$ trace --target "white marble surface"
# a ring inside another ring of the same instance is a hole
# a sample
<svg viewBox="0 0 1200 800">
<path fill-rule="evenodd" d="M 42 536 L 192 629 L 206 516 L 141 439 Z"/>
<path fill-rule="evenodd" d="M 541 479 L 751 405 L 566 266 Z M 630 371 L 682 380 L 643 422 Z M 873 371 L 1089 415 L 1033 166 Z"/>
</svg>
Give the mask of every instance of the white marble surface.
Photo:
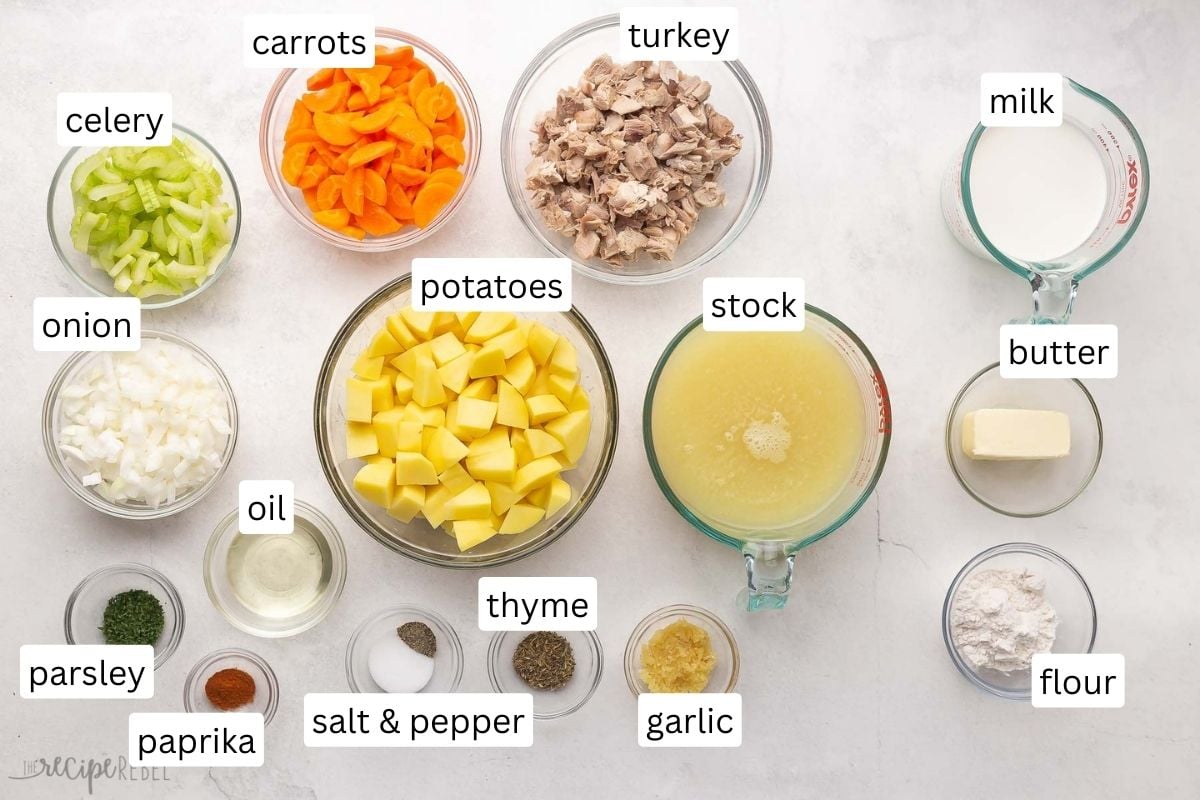
<svg viewBox="0 0 1200 800">
<path fill-rule="evenodd" d="M 577 715 L 539 727 L 531 751 L 307 751 L 298 725 L 303 692 L 345 690 L 344 646 L 357 622 L 384 605 L 407 600 L 437 607 L 460 629 L 467 653 L 463 690 L 485 691 L 486 635 L 474 629 L 475 574 L 439 572 L 387 553 L 352 525 L 324 484 L 313 449 L 310 400 L 321 356 L 338 325 L 361 299 L 421 255 L 541 255 L 503 195 L 497 156 L 501 113 L 515 78 L 544 41 L 615 2 L 374 4 L 377 21 L 419 33 L 454 57 L 478 93 L 486 137 L 478 179 L 454 224 L 419 247 L 392 256 L 358 257 L 324 246 L 292 226 L 265 185 L 256 146 L 260 105 L 274 74 L 241 67 L 241 3 L 75 4 L 5 0 L 0 31 L 7 80 L 0 86 L 4 263 L 4 401 L 0 405 L 5 499 L 0 590 L 4 599 L 1 796 L 17 798 L 81 797 L 87 786 L 45 778 L 18 783 L 22 760 L 56 756 L 115 757 L 125 749 L 125 716 L 132 710 L 180 710 L 183 676 L 202 654 L 225 645 L 253 648 L 275 665 L 284 694 L 262 770 L 172 770 L 166 783 L 96 783 L 96 797 L 276 798 L 401 797 L 882 797 L 1194 797 L 1200 789 L 1200 699 L 1195 408 L 1200 404 L 1196 370 L 1197 151 L 1200 7 L 1182 1 L 1071 3 L 742 3 L 742 51 L 769 104 L 778 156 L 766 201 L 741 240 L 703 273 L 662 287 L 633 290 L 578 281 L 575 302 L 601 334 L 615 365 L 622 412 L 619 448 L 608 483 L 589 515 L 564 541 L 497 574 L 594 574 L 599 580 L 607 674 L 595 698 Z M 54 99 L 57 91 L 154 89 L 174 92 L 176 120 L 201 130 L 229 160 L 244 195 L 245 225 L 234 268 L 213 291 L 179 309 L 149 314 L 147 324 L 184 334 L 208 350 L 229 373 L 243 414 L 241 439 L 229 476 L 201 505 L 164 523 L 128 525 L 89 512 L 60 485 L 42 453 L 37 422 L 44 388 L 64 358 L 29 348 L 31 300 L 78 292 L 53 255 L 44 224 L 43 195 L 62 152 L 53 139 Z M 978 75 L 991 70 L 1059 70 L 1112 97 L 1140 127 L 1152 159 L 1153 191 L 1142 229 L 1119 259 L 1083 284 L 1076 321 L 1119 324 L 1123 354 L 1120 379 L 1093 385 L 1108 435 L 1101 472 L 1079 502 L 1048 518 L 1022 521 L 993 514 L 962 493 L 948 469 L 941 441 L 944 413 L 963 380 L 994 357 L 996 325 L 1027 309 L 1026 289 L 1010 273 L 965 254 L 945 231 L 937 204 L 940 175 L 973 124 Z M 650 478 L 639 433 L 643 389 L 663 344 L 698 308 L 703 275 L 800 274 L 808 280 L 810 300 L 845 319 L 875 351 L 890 385 L 896 417 L 891 456 L 877 493 L 849 525 L 799 557 L 793 603 L 784 613 L 746 615 L 732 607 L 741 572 L 738 554 L 700 536 L 672 512 Z M 1045 543 L 1074 561 L 1095 592 L 1100 621 L 1097 651 L 1126 654 L 1129 704 L 1120 711 L 1040 711 L 981 695 L 956 673 L 941 642 L 939 616 L 944 590 L 961 564 L 987 546 L 1014 539 Z M 351 561 L 341 605 L 320 627 L 290 641 L 261 641 L 235 631 L 210 607 L 201 582 L 200 555 L 215 522 L 234 506 L 239 477 L 292 476 L 299 496 L 319 506 L 341 526 Z M 151 563 L 177 582 L 188 623 L 181 648 L 157 675 L 158 697 L 148 702 L 36 702 L 17 699 L 17 646 L 61 641 L 62 606 L 75 583 L 93 569 L 126 559 Z M 642 751 L 634 743 L 635 704 L 621 676 L 621 655 L 629 630 L 644 613 L 673 601 L 701 604 L 725 616 L 741 644 L 746 725 L 743 747 L 729 751 Z M 263 2 L 256 10 L 325 6 Z"/>
</svg>

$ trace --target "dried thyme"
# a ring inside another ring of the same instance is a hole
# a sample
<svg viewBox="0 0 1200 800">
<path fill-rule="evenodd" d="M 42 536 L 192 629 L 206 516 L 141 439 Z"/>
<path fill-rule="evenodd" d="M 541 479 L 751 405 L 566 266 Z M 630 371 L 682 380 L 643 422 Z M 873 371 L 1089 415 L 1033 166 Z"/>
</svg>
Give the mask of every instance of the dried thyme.
<svg viewBox="0 0 1200 800">
<path fill-rule="evenodd" d="M 575 659 L 569 642 L 560 634 L 549 632 L 537 632 L 525 637 L 518 645 L 514 653 L 512 662 L 515 671 L 522 680 L 532 688 L 540 690 L 556 690 L 564 686 L 573 676 L 575 668 Z"/>
</svg>

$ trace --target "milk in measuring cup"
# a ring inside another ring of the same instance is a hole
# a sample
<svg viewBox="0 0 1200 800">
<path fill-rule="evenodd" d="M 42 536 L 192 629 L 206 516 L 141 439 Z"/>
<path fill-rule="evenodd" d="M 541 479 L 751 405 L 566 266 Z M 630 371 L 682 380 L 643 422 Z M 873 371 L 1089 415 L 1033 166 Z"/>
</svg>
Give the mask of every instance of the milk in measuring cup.
<svg viewBox="0 0 1200 800">
<path fill-rule="evenodd" d="M 1065 119 L 1060 127 L 991 127 L 979 138 L 970 169 L 971 197 L 980 228 L 997 249 L 1008 256 L 1026 261 L 1049 262 L 1072 251 L 1092 236 L 1104 214 L 1108 193 L 1105 165 L 1089 134 Z"/>
</svg>

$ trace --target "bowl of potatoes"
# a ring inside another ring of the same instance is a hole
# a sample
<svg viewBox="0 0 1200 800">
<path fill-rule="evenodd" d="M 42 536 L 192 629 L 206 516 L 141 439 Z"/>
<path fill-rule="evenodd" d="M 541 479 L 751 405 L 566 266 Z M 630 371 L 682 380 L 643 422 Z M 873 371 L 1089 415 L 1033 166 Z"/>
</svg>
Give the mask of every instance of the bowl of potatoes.
<svg viewBox="0 0 1200 800">
<path fill-rule="evenodd" d="M 479 568 L 508 563 L 537 552 L 563 536 L 584 514 L 604 484 L 615 450 L 618 412 L 616 388 L 610 362 L 594 330 L 576 309 L 565 312 L 418 312 L 411 307 L 410 278 L 404 277 L 382 287 L 358 306 L 338 331 L 320 368 L 314 406 L 315 437 L 322 468 L 336 497 L 350 516 L 380 544 L 415 560 L 446 568 Z"/>
</svg>

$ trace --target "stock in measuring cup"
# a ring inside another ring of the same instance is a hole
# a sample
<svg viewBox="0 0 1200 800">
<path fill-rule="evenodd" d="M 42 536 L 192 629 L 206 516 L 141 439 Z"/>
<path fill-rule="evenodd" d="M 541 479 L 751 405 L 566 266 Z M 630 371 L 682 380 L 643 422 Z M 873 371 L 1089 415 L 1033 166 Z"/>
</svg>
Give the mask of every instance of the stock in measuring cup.
<svg viewBox="0 0 1200 800">
<path fill-rule="evenodd" d="M 997 262 L 1031 283 L 1034 308 L 1030 323 L 1068 322 L 1080 281 L 1110 261 L 1131 239 L 1144 213 L 1149 191 L 1149 169 L 1144 144 L 1129 118 L 1109 100 L 1063 76 L 1062 127 L 1026 128 L 976 127 L 965 148 L 948 169 L 942 187 L 942 208 L 949 230 L 969 252 Z"/>
<path fill-rule="evenodd" d="M 704 535 L 742 552 L 748 585 L 738 596 L 739 605 L 749 610 L 784 607 L 792 580 L 796 552 L 837 530 L 864 504 L 882 473 L 891 438 L 891 408 L 887 388 L 876 361 L 858 336 L 833 316 L 809 304 L 803 332 L 706 332 L 697 317 L 668 344 L 651 377 L 644 405 L 643 434 L 650 467 L 662 492 L 679 514 Z"/>
</svg>

